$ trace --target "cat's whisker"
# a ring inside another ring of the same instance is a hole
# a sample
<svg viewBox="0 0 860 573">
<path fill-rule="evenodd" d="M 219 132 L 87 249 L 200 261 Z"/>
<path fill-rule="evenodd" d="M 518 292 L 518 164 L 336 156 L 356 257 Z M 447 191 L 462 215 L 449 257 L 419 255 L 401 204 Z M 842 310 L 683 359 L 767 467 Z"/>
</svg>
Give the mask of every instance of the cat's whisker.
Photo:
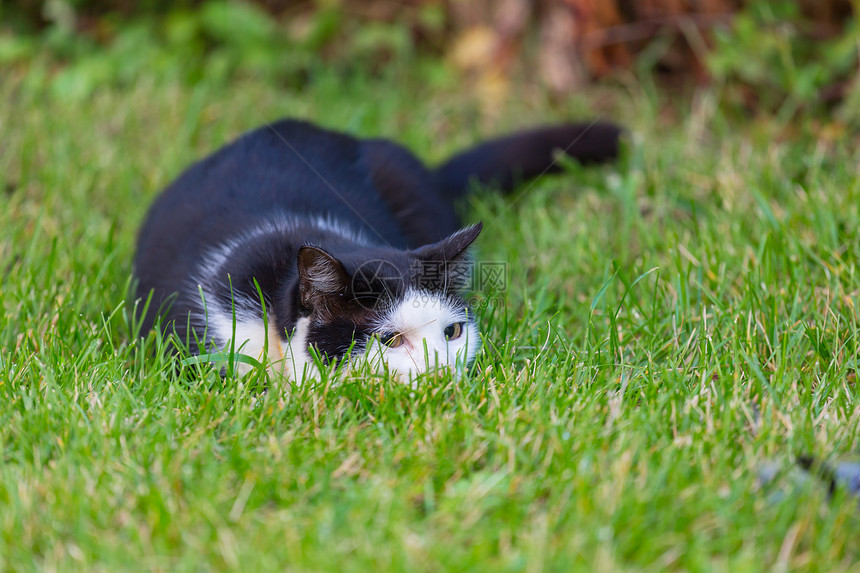
<svg viewBox="0 0 860 573">
<path fill-rule="evenodd" d="M 413 356 L 411 352 L 407 349 L 406 348 L 405 351 L 409 358 L 411 360 L 415 367 L 416 371 L 421 371 L 421 369 L 418 363 Z"/>
<path fill-rule="evenodd" d="M 424 323 L 408 329 L 404 330 L 403 329 L 400 333 L 401 335 L 413 332 L 426 326 L 435 322 L 438 322 L 438 319 L 434 318 Z"/>
</svg>

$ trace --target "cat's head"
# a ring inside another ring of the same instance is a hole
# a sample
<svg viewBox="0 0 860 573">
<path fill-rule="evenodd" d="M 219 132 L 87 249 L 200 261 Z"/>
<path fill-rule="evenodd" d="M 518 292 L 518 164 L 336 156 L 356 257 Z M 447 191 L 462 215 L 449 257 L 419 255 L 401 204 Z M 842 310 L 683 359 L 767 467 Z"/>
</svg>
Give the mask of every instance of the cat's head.
<svg viewBox="0 0 860 573">
<path fill-rule="evenodd" d="M 302 246 L 298 255 L 300 319 L 290 346 L 292 352 L 308 352 L 311 347 L 326 361 L 341 360 L 349 353 L 350 364 L 367 363 L 374 372 L 387 370 L 402 381 L 409 382 L 418 374 L 437 368 L 451 369 L 458 375 L 472 363 L 480 346 L 480 337 L 473 314 L 460 293 L 471 270 L 467 249 L 477 237 L 482 227 L 478 224 L 463 229 L 438 242 L 408 251 L 387 248 L 363 249 L 337 257 L 318 247 Z"/>
</svg>

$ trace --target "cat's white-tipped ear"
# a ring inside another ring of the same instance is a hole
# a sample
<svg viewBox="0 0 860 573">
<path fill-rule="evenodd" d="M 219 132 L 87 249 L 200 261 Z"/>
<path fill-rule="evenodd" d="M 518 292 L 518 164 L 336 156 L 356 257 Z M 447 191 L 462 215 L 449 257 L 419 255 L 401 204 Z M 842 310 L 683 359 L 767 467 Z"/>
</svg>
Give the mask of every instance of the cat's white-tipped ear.
<svg viewBox="0 0 860 573">
<path fill-rule="evenodd" d="M 304 246 L 299 249 L 297 260 L 299 275 L 299 288 L 301 304 L 309 310 L 321 311 L 328 307 L 327 300 L 331 297 L 344 293 L 349 289 L 350 277 L 340 262 L 322 249 L 310 246 Z"/>
<path fill-rule="evenodd" d="M 416 257 L 421 260 L 429 261 L 452 262 L 462 258 L 469 246 L 475 241 L 482 229 L 483 223 L 479 222 L 474 225 L 459 230 L 438 242 L 418 248 L 415 252 Z"/>
</svg>

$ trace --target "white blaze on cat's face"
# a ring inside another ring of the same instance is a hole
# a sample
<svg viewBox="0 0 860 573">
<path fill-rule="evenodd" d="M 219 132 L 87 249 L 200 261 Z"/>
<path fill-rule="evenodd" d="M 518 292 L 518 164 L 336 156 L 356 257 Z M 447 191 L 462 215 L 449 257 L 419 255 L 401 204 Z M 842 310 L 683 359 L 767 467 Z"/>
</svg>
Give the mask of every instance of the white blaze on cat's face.
<svg viewBox="0 0 860 573">
<path fill-rule="evenodd" d="M 452 371 L 458 379 L 474 360 L 480 346 L 480 336 L 471 316 L 464 305 L 456 305 L 449 299 L 436 293 L 425 291 L 411 290 L 374 326 L 379 335 L 368 340 L 364 351 L 358 358 L 367 362 L 374 371 L 382 371 L 386 365 L 390 373 L 403 383 L 409 383 L 419 374 L 436 369 L 446 369 Z"/>
</svg>

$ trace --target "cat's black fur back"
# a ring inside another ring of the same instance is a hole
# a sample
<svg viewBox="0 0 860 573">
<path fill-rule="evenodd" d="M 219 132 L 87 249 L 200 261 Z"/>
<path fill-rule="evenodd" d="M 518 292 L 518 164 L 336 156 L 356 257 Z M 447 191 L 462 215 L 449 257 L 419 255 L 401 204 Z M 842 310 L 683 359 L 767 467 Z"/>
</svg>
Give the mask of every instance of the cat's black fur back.
<svg viewBox="0 0 860 573">
<path fill-rule="evenodd" d="M 199 318 L 192 317 L 203 265 L 217 269 L 210 277 L 222 284 L 208 287 L 223 304 L 230 304 L 238 291 L 258 301 L 256 280 L 282 331 L 290 332 L 300 314 L 308 310 L 299 299 L 297 257 L 303 245 L 318 245 L 340 262 L 351 277 L 367 260 L 386 260 L 406 274 L 415 257 L 415 248 L 441 241 L 456 232 L 460 224 L 455 209 L 455 199 L 465 194 L 472 182 L 492 183 L 509 190 L 516 182 L 555 170 L 554 149 L 589 163 L 616 158 L 620 129 L 608 123 L 562 125 L 524 132 L 485 143 L 452 158 L 438 169 L 428 168 L 406 148 L 384 139 L 360 139 L 297 120 L 283 120 L 252 131 L 190 167 L 155 200 L 140 231 L 134 267 L 137 281 L 136 296 L 144 300 L 152 293 L 151 309 L 143 318 L 143 331 L 151 328 L 160 307 L 166 327 L 176 330 L 182 339 L 190 333 L 202 339 L 201 327 Z M 455 241 L 434 251 L 459 248 Z M 350 319 L 344 329 L 357 325 L 357 319 Z M 394 290 L 406 288 L 395 284 L 385 286 Z"/>
</svg>

